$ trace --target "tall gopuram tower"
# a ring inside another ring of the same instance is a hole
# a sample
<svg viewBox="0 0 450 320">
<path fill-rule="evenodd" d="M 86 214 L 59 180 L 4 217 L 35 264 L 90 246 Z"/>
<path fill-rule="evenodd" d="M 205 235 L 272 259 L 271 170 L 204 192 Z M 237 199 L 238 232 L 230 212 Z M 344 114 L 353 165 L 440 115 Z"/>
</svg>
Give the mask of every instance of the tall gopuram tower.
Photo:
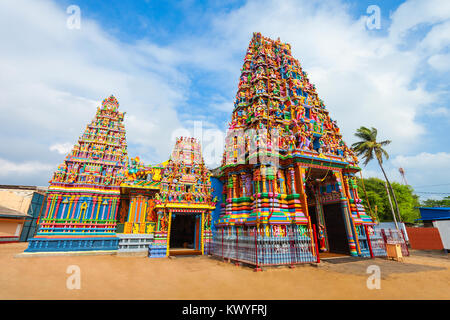
<svg viewBox="0 0 450 320">
<path fill-rule="evenodd" d="M 365 225 L 373 224 L 372 219 L 365 213 L 358 193 L 355 175 L 360 169 L 357 165 L 358 160 L 350 148 L 344 142 L 336 122 L 330 116 L 323 101 L 319 98 L 314 85 L 309 82 L 307 73 L 303 71 L 299 62 L 292 56 L 290 45 L 264 37 L 255 32 L 245 56 L 232 116 L 226 139 L 224 155 L 219 177 L 224 183 L 221 215 L 217 224 L 216 249 L 220 250 L 220 243 L 234 243 L 228 257 L 239 260 L 258 261 L 259 265 L 315 261 L 318 246 L 321 252 L 329 252 L 368 257 L 369 251 Z M 257 257 L 241 254 L 248 243 L 254 243 L 258 246 Z"/>
<path fill-rule="evenodd" d="M 123 121 L 125 113 L 118 111 L 119 103 L 113 95 L 104 100 L 98 109 L 94 118 L 87 126 L 83 134 L 54 174 L 48 189 L 46 210 L 41 218 L 36 236 L 29 240 L 29 246 L 26 252 L 105 250 L 116 250 L 118 241 L 115 236 L 116 218 L 120 197 L 120 185 L 124 178 L 124 173 L 128 164 L 127 146 Z"/>
</svg>

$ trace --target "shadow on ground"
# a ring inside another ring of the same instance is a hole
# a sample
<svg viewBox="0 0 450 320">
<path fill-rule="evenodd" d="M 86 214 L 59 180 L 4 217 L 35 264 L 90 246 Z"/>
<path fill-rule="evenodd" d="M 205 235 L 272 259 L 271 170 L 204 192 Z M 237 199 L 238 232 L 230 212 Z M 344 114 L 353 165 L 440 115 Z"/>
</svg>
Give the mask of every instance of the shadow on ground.
<svg viewBox="0 0 450 320">
<path fill-rule="evenodd" d="M 381 278 L 384 279 L 388 278 L 391 274 L 410 273 L 429 271 L 445 270 L 446 268 L 434 266 L 409 263 L 405 262 L 399 262 L 382 258 L 368 259 L 361 260 L 361 258 L 351 257 L 330 259 L 321 261 L 321 269 L 348 274 L 367 276 L 367 268 L 372 265 L 380 266 Z"/>
</svg>

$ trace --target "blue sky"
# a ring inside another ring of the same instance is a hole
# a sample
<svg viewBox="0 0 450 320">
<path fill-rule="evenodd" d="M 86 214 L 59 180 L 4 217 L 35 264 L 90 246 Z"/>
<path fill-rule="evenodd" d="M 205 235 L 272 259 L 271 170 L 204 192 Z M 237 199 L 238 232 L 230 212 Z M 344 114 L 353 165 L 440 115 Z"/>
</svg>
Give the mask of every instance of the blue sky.
<svg viewBox="0 0 450 320">
<path fill-rule="evenodd" d="M 416 189 L 423 192 L 442 192 L 442 194 L 420 194 L 438 197 L 450 192 L 450 155 L 448 133 L 450 118 L 449 102 L 450 64 L 450 2 L 445 0 L 421 1 L 305 1 L 301 0 L 225 1 L 99 1 L 5 0 L 0 3 L 0 110 L 3 116 L 0 122 L 0 184 L 46 185 L 54 170 L 77 139 L 102 99 L 111 94 L 116 95 L 126 116 L 127 138 L 131 157 L 138 155 L 148 163 L 157 163 L 168 158 L 175 135 L 197 134 L 201 123 L 205 157 L 211 167 L 217 166 L 222 153 L 221 144 L 230 118 L 243 58 L 253 31 L 292 44 L 294 56 L 299 60 L 342 131 L 347 144 L 355 142 L 353 132 L 361 125 L 378 127 L 380 138 L 394 141 L 388 148 L 391 158 L 385 165 L 392 180 L 400 181 L 399 166 L 405 169 L 408 181 L 413 186 L 434 186 Z M 368 18 L 367 9 L 369 5 L 378 5 L 381 15 L 380 29 L 368 30 L 366 23 Z M 69 5 L 77 5 L 81 12 L 80 29 L 68 29 L 66 23 L 69 15 L 66 10 Z M 376 164 L 370 164 L 362 171 L 365 176 L 382 176 Z"/>
</svg>

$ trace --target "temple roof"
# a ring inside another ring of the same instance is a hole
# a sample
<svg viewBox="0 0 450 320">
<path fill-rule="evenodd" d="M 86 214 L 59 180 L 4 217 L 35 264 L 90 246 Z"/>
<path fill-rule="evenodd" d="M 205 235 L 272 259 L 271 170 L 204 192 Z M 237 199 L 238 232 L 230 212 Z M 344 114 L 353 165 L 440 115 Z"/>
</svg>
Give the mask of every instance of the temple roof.
<svg viewBox="0 0 450 320">
<path fill-rule="evenodd" d="M 21 218 L 32 217 L 26 213 L 21 212 L 16 210 L 5 207 L 1 205 L 0 206 L 0 217 L 13 218 Z"/>
<path fill-rule="evenodd" d="M 282 158 L 286 156 L 310 152 L 312 157 L 317 157 L 333 159 L 340 158 L 343 162 L 357 164 L 357 159 L 353 152 L 344 142 L 336 122 L 331 119 L 324 103 L 318 96 L 315 86 L 309 81 L 307 73 L 303 71 L 299 61 L 292 56 L 290 45 L 264 37 L 259 33 L 254 33 L 245 56 L 235 102 L 226 142 L 223 165 L 235 162 L 235 158 L 247 154 L 249 158 L 262 147 L 267 149 L 266 154 Z"/>
</svg>

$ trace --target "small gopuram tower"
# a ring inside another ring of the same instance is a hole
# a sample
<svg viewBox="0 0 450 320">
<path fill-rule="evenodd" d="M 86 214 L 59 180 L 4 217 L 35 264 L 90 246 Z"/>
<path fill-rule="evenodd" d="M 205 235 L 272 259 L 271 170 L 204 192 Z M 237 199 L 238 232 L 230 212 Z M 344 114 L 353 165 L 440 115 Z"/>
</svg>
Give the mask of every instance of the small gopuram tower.
<svg viewBox="0 0 450 320">
<path fill-rule="evenodd" d="M 357 158 L 344 142 L 336 122 L 332 120 L 323 101 L 319 99 L 314 85 L 309 82 L 307 74 L 292 55 L 290 45 L 263 37 L 260 33 L 254 33 L 244 59 L 231 121 L 227 135 L 223 160 L 219 177 L 224 182 L 222 210 L 217 226 L 214 254 L 258 265 L 287 264 L 317 261 L 317 251 L 366 256 L 370 253 L 363 226 L 374 223 L 365 213 L 359 197 L 354 174 L 360 170 L 357 164 Z"/>
<path fill-rule="evenodd" d="M 208 254 L 211 250 L 211 211 L 215 209 L 215 204 L 212 198 L 212 193 L 210 177 L 211 175 L 203 160 L 200 143 L 194 138 L 181 137 L 177 140 L 170 159 L 164 165 L 160 187 L 160 191 L 155 197 L 155 210 L 158 218 L 155 233 L 154 245 L 150 247 L 150 257 L 164 256 L 182 254 Z"/>
<path fill-rule="evenodd" d="M 115 236 L 117 210 L 119 206 L 120 194 L 120 185 L 124 178 L 124 172 L 128 163 L 127 148 L 124 124 L 123 126 L 124 113 L 119 111 L 119 103 L 113 95 L 102 101 L 102 106 L 98 108 L 95 117 L 87 126 L 83 134 L 54 174 L 48 189 L 46 209 L 40 220 L 36 236 L 29 240 L 29 246 L 25 251 L 29 252 L 95 250 L 116 250 L 118 240 Z"/>
</svg>

